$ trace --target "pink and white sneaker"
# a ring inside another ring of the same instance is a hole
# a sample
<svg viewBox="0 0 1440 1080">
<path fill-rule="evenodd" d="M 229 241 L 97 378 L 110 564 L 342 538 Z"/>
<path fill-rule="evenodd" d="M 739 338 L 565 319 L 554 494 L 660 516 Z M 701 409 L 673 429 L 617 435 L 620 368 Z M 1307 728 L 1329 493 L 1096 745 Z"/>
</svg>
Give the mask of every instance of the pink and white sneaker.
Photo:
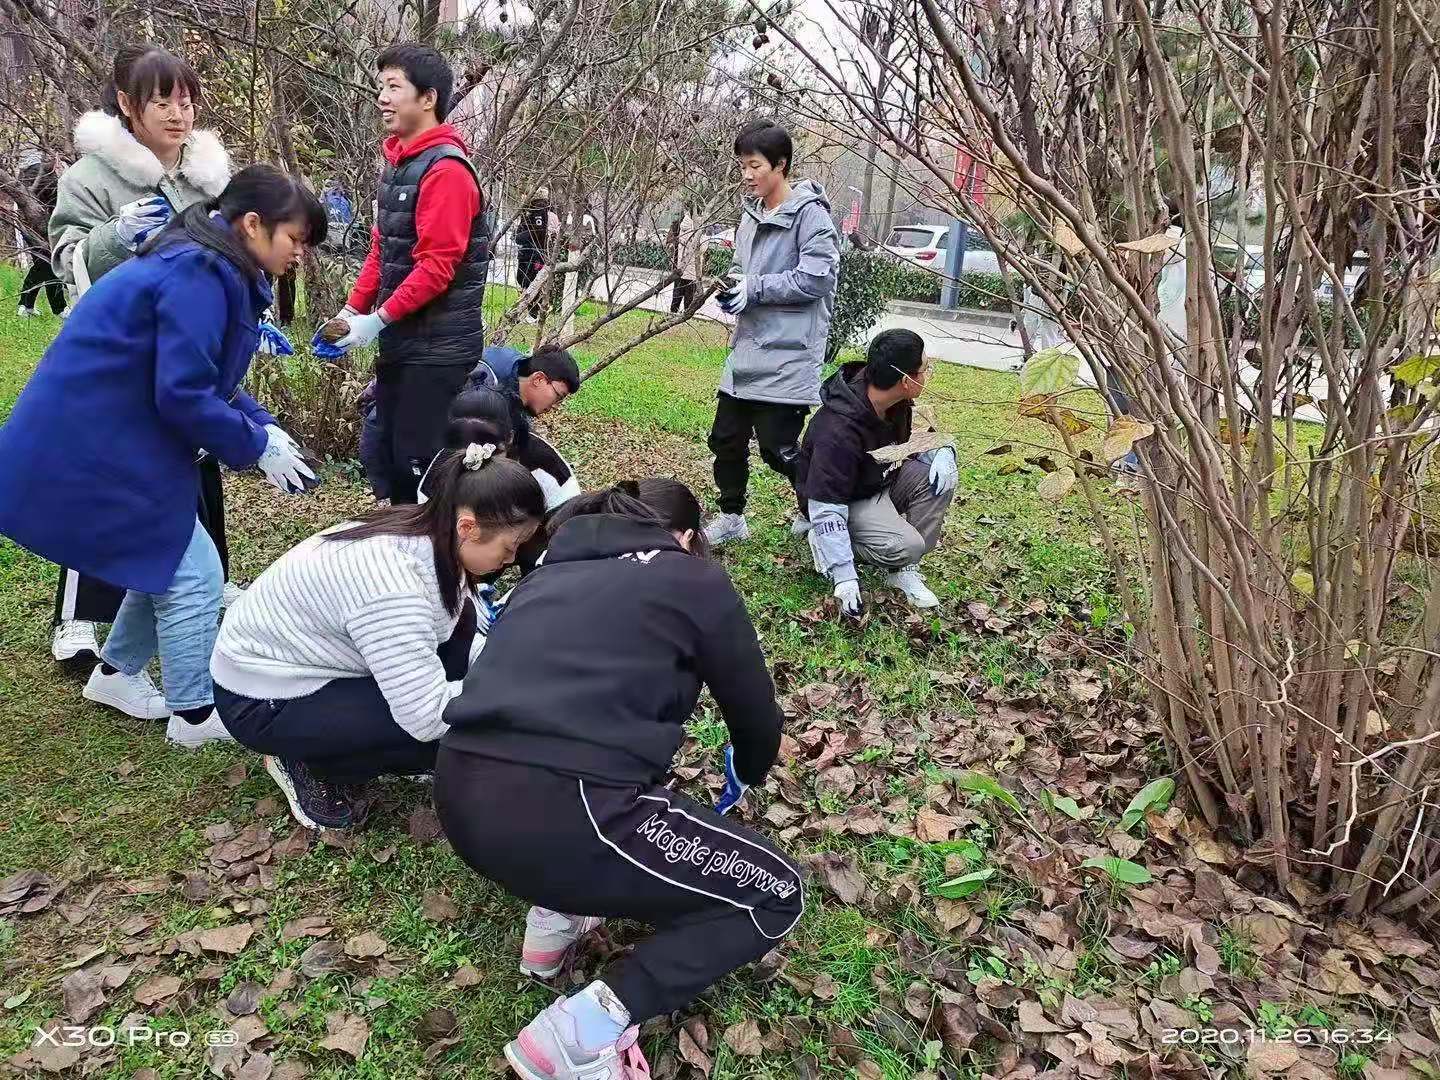
<svg viewBox="0 0 1440 1080">
<path fill-rule="evenodd" d="M 569 954 L 581 936 L 600 926 L 604 920 L 598 917 L 572 916 L 533 905 L 527 914 L 520 969 L 522 973 L 544 979 L 552 978 L 562 970 Z"/>
<path fill-rule="evenodd" d="M 627 1028 L 617 1042 L 590 1051 L 579 1045 L 575 1021 L 563 1008 L 564 998 L 542 1011 L 505 1048 L 506 1059 L 517 1074 L 525 1080 L 644 1080 L 651 1076 L 649 1065 L 637 1044 L 639 1029 L 635 1026 Z"/>
</svg>

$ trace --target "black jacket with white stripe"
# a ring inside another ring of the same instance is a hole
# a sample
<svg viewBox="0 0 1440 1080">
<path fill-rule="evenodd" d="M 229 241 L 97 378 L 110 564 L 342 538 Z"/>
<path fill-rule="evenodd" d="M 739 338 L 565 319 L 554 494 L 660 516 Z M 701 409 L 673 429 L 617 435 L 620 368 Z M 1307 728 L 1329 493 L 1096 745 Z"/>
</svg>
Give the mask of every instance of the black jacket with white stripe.
<svg viewBox="0 0 1440 1080">
<path fill-rule="evenodd" d="M 519 583 L 444 717 L 451 728 L 443 740 L 446 748 L 539 767 L 603 783 L 651 785 L 667 775 L 703 685 L 709 687 L 731 733 L 737 772 L 745 783 L 761 782 L 778 752 L 782 718 L 756 633 L 741 600 L 722 567 L 686 553 L 666 530 L 615 515 L 580 515 L 565 523 L 552 539 L 542 565 Z"/>
</svg>

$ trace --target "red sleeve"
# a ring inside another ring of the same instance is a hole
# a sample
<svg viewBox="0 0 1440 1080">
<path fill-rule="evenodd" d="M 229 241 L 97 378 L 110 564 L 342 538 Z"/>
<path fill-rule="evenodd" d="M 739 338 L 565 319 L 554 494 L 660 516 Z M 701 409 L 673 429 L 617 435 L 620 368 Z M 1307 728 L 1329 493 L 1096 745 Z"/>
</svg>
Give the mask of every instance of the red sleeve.
<svg viewBox="0 0 1440 1080">
<path fill-rule="evenodd" d="M 367 256 L 347 301 L 347 305 L 359 314 L 369 314 L 379 292 L 380 280 L 380 240 L 377 226 L 372 231 L 371 242 Z"/>
<path fill-rule="evenodd" d="M 450 285 L 457 266 L 468 246 L 472 222 L 480 210 L 480 192 L 471 171 L 462 161 L 443 159 L 430 168 L 422 179 L 417 194 L 416 223 L 417 239 L 412 250 L 414 266 L 383 306 L 385 317 L 391 322 L 405 317 L 441 295 Z"/>
</svg>

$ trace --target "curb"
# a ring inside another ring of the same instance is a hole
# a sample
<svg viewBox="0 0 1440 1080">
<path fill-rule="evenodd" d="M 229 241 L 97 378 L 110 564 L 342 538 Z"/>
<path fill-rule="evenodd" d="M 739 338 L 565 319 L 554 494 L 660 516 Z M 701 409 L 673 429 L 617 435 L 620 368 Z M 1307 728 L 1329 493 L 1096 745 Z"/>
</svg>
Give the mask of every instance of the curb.
<svg viewBox="0 0 1440 1080">
<path fill-rule="evenodd" d="M 910 301 L 892 300 L 887 303 L 886 310 L 895 314 L 916 316 L 939 321 L 962 322 L 991 326 L 1008 330 L 1011 325 L 1012 317 L 1009 313 L 970 308 L 948 309 L 937 305 Z"/>
</svg>

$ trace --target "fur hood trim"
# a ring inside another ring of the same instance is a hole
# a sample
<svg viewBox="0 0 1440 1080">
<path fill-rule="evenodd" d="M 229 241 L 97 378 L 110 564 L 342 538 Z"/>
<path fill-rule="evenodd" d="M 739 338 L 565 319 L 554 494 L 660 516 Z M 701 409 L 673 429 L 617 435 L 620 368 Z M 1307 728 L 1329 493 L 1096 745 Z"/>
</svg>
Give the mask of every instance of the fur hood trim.
<svg viewBox="0 0 1440 1080">
<path fill-rule="evenodd" d="M 164 169 L 157 157 L 128 131 L 119 118 L 100 110 L 85 113 L 76 124 L 74 140 L 78 152 L 97 156 L 129 182 L 144 187 L 157 187 L 164 175 Z M 180 164 L 180 174 L 208 197 L 217 197 L 230 179 L 230 159 L 216 133 L 210 130 L 194 129 L 185 143 Z"/>
</svg>

